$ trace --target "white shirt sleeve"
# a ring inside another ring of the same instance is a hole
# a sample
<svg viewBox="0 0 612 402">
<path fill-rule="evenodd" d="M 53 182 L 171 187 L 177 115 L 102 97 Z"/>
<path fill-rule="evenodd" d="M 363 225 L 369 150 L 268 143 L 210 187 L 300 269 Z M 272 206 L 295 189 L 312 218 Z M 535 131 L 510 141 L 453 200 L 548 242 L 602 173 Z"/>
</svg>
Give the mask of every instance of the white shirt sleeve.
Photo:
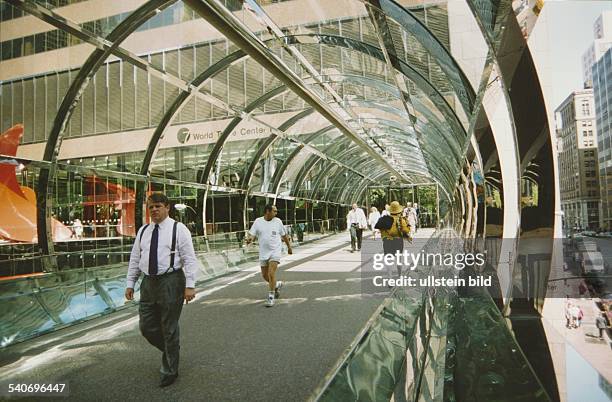
<svg viewBox="0 0 612 402">
<path fill-rule="evenodd" d="M 279 219 L 278 223 L 280 227 L 279 231 L 280 235 L 281 236 L 285 236 L 287 235 L 287 231 L 282 221 L 282 220 Z"/>
<path fill-rule="evenodd" d="M 257 237 L 257 226 L 258 220 L 256 219 L 253 223 L 251 227 L 248 231 L 249 234 L 254 237 Z"/>
<path fill-rule="evenodd" d="M 195 253 L 190 232 L 184 224 L 178 223 L 177 234 L 177 249 L 183 265 L 183 268 L 186 279 L 186 287 L 191 288 L 195 288 L 196 275 L 200 265 Z"/>
<path fill-rule="evenodd" d="M 129 261 L 126 285 L 127 288 L 134 288 L 135 284 L 140 276 L 140 266 L 139 268 L 141 250 L 140 249 L 140 232 L 146 228 L 142 227 L 136 234 L 136 238 L 134 242 Z"/>
</svg>

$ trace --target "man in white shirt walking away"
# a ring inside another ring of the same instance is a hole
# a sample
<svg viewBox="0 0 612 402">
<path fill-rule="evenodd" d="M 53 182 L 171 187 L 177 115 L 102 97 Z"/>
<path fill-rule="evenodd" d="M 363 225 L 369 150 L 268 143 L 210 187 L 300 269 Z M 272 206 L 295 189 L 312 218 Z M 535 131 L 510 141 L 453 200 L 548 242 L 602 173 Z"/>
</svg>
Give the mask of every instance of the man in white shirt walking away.
<svg viewBox="0 0 612 402">
<path fill-rule="evenodd" d="M 183 301 L 188 302 L 194 299 L 196 274 L 199 264 L 194 251 L 191 235 L 186 226 L 169 217 L 170 205 L 169 200 L 163 193 L 153 193 L 148 197 L 147 206 L 152 222 L 140 228 L 137 234 L 130 257 L 125 294 L 126 300 L 134 300 L 134 286 L 141 274 L 145 274 L 140 287 L 139 322 L 140 331 L 147 341 L 162 352 L 161 380 L 159 386 L 164 387 L 173 383 L 178 376 L 179 354 L 179 319 L 182 311 Z"/>
<path fill-rule="evenodd" d="M 362 238 L 362 234 L 363 230 L 367 228 L 367 220 L 364 211 L 360 208 L 358 208 L 356 203 L 354 203 L 351 210 L 347 216 L 347 228 L 350 232 L 351 238 L 351 252 L 355 252 L 355 247 L 357 247 L 357 251 L 361 249 Z"/>
<path fill-rule="evenodd" d="M 276 206 L 267 204 L 264 209 L 264 216 L 256 219 L 248 232 L 246 243 L 248 246 L 256 237 L 259 241 L 259 257 L 262 276 L 268 283 L 269 287 L 269 291 L 266 303 L 266 307 L 272 307 L 276 299 L 280 298 L 280 289 L 282 285 L 281 281 L 276 282 L 276 271 L 280 262 L 282 248 L 281 239 L 286 243 L 288 254 L 292 254 L 290 239 L 282 222 L 279 218 L 276 218 L 277 212 Z"/>
</svg>

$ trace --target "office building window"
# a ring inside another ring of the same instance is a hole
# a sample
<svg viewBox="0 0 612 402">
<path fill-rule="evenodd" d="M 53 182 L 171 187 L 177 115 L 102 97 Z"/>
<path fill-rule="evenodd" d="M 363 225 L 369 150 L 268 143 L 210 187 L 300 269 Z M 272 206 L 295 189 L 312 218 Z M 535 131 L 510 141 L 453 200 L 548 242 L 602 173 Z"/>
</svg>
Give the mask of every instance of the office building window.
<svg viewBox="0 0 612 402">
<path fill-rule="evenodd" d="M 586 116 L 590 115 L 590 104 L 588 100 L 583 100 L 582 103 L 582 114 Z"/>
</svg>

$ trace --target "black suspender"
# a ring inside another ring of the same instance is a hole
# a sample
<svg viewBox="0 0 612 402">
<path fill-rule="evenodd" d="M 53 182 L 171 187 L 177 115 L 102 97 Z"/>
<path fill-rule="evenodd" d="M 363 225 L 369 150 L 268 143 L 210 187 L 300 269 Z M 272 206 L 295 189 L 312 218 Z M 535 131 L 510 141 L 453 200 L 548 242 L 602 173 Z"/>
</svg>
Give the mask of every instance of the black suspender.
<svg viewBox="0 0 612 402">
<path fill-rule="evenodd" d="M 170 256 L 170 265 L 169 269 L 175 270 L 174 266 L 175 254 L 176 245 L 177 231 L 177 227 L 178 223 L 179 222 L 175 221 L 173 227 L 172 242 Z"/>
<path fill-rule="evenodd" d="M 142 238 L 144 233 L 146 229 L 149 225 L 150 224 L 147 224 L 143 226 L 140 233 L 140 237 L 139 241 L 142 242 Z"/>
<path fill-rule="evenodd" d="M 174 263 L 175 259 L 176 250 L 177 234 L 177 229 L 178 223 L 176 220 L 173 225 L 172 242 L 171 246 L 170 259 L 170 263 L 169 268 L 173 271 L 171 272 L 175 271 Z M 140 242 L 142 242 L 142 239 L 145 231 L 149 225 L 150 224 L 147 224 L 142 227 L 139 237 Z M 142 247 L 141 250 L 142 252 Z"/>
</svg>

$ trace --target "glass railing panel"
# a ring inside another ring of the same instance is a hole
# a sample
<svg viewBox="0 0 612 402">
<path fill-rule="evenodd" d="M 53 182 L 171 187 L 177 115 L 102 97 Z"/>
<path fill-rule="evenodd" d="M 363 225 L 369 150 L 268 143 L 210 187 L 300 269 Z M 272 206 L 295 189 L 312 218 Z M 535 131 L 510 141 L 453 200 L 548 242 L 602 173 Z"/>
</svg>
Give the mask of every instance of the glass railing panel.
<svg viewBox="0 0 612 402">
<path fill-rule="evenodd" d="M 53 328 L 55 323 L 39 303 L 36 297 L 32 293 L 24 295 L 16 294 L 8 295 L 2 291 L 0 310 L 2 317 L 0 328 L 0 346 L 5 346 L 14 342 L 17 340 L 30 337 Z"/>
</svg>

